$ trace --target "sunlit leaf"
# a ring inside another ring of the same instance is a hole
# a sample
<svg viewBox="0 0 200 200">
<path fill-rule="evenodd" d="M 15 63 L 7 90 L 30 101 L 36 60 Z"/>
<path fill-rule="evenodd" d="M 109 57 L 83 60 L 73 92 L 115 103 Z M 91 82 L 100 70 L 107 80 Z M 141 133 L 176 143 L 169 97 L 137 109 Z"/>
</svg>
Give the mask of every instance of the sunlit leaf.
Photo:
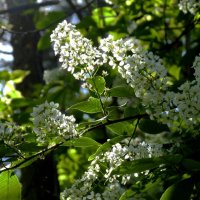
<svg viewBox="0 0 200 200">
<path fill-rule="evenodd" d="M 131 198 L 131 196 L 132 198 L 135 193 L 130 189 L 128 190 L 126 190 L 121 196 L 119 200 L 127 200 Z"/>
<path fill-rule="evenodd" d="M 133 133 L 134 128 L 133 124 L 126 121 L 124 122 L 115 123 L 107 126 L 106 126 L 109 130 L 118 135 L 128 135 L 132 133 Z"/>
<path fill-rule="evenodd" d="M 169 71 L 168 69 L 169 74 L 173 76 L 175 78 L 177 79 L 175 80 L 179 80 L 180 78 L 180 74 L 181 68 L 176 66 L 177 65 L 172 65 L 174 66 L 170 67 Z"/>
<path fill-rule="evenodd" d="M 87 82 L 89 83 L 93 86 L 92 89 L 97 92 L 98 92 L 99 96 L 100 95 L 104 92 L 106 83 L 104 78 L 100 76 L 96 76 L 96 77 L 88 79 Z"/>
<path fill-rule="evenodd" d="M 30 74 L 30 72 L 28 71 L 17 69 L 19 70 L 15 70 L 11 73 L 10 78 L 14 83 L 21 83 L 26 76 Z"/>
<path fill-rule="evenodd" d="M 108 95 L 114 97 L 132 97 L 134 94 L 133 90 L 130 86 L 126 85 L 120 85 L 122 86 L 117 86 L 112 88 L 108 90 Z"/>
<path fill-rule="evenodd" d="M 22 96 L 20 91 L 16 90 L 14 83 L 11 79 L 10 81 L 8 81 L 4 87 L 4 94 L 10 98 L 21 98 Z"/>
<path fill-rule="evenodd" d="M 21 200 L 21 184 L 20 184 L 18 179 L 17 176 L 8 171 L 0 173 L 0 199 L 5 200 Z"/>
<path fill-rule="evenodd" d="M 91 138 L 87 137 L 81 137 L 77 139 L 72 139 L 63 143 L 63 146 L 67 146 L 78 147 L 87 147 L 96 146 L 96 147 L 100 146 L 100 144 Z"/>
<path fill-rule="evenodd" d="M 102 109 L 101 104 L 99 99 L 92 97 L 91 97 L 87 100 L 89 101 L 84 101 L 76 104 L 70 107 L 70 109 L 76 109 L 83 112 L 90 113 L 97 113 L 102 112 Z"/>
<path fill-rule="evenodd" d="M 99 7 L 101 8 L 97 8 L 93 10 L 92 15 L 93 20 L 94 20 L 99 28 L 101 28 L 105 26 L 103 25 L 110 25 L 115 23 L 116 19 L 116 12 L 110 7 Z"/>
<path fill-rule="evenodd" d="M 8 81 L 10 78 L 10 73 L 8 71 L 4 70 L 2 71 L 0 71 L 0 82 L 1 80 Z"/>
</svg>

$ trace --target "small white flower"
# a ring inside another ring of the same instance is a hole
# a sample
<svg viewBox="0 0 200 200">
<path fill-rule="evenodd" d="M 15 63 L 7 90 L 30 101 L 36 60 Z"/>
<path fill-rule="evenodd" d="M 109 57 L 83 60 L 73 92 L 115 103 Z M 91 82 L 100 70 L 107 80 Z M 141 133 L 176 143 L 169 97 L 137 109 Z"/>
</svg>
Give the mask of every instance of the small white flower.
<svg viewBox="0 0 200 200">
<path fill-rule="evenodd" d="M 194 15 L 195 15 L 197 11 L 200 7 L 200 2 L 195 0 L 180 0 L 179 4 L 178 5 L 179 9 L 185 14 L 187 14 L 189 12 Z"/>
<path fill-rule="evenodd" d="M 76 130 L 75 118 L 72 116 L 67 116 L 63 114 L 58 110 L 59 104 L 53 102 L 47 103 L 49 102 L 45 102 L 45 103 L 33 108 L 33 113 L 30 114 L 33 118 L 33 123 L 34 127 L 33 130 L 35 133 L 37 137 L 38 142 L 43 143 L 48 143 L 48 140 L 52 141 L 57 138 L 63 140 L 63 139 L 67 139 L 79 137 L 79 135 L 77 131 Z"/>
<path fill-rule="evenodd" d="M 20 142 L 23 137 L 20 127 L 15 124 L 16 123 L 10 122 L 0 122 L 0 140 L 1 140 L 8 144 L 13 145 L 15 143 Z"/>
</svg>

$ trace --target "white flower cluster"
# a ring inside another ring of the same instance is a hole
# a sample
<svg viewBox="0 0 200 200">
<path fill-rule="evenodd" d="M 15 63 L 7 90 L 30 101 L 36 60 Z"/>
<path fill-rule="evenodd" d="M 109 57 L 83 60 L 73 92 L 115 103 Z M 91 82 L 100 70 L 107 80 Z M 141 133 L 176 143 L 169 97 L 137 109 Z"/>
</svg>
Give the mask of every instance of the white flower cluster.
<svg viewBox="0 0 200 200">
<path fill-rule="evenodd" d="M 134 160 L 142 158 L 149 158 L 154 156 L 157 157 L 163 155 L 162 145 L 156 144 L 148 144 L 144 142 L 133 141 L 128 146 L 128 140 L 122 144 L 118 143 L 112 146 L 110 150 L 96 157 L 91 163 L 88 169 L 83 175 L 81 179 L 75 181 L 75 182 L 71 188 L 67 189 L 61 194 L 62 200 L 70 200 L 74 199 L 79 200 L 93 199 L 102 200 L 116 200 L 121 196 L 124 191 L 123 185 L 127 183 L 133 175 L 127 175 L 123 176 L 117 175 L 111 175 L 112 171 L 122 164 L 123 161 L 128 160 Z M 105 186 L 105 190 L 101 193 L 95 193 L 95 181 L 101 181 Z M 102 172 L 100 167 L 100 163 L 108 166 L 102 177 Z"/>
<path fill-rule="evenodd" d="M 95 196 L 97 199 L 98 195 L 100 199 L 100 195 L 98 194 L 93 194 L 95 193 L 91 191 L 92 189 L 93 184 L 98 178 L 98 174 L 100 170 L 100 167 L 96 159 L 91 163 L 91 164 L 88 169 L 83 175 L 81 178 L 81 179 L 76 180 L 72 187 L 68 189 L 68 188 L 64 190 L 64 191 L 61 195 L 61 199 L 64 200 L 74 200 L 74 199 L 78 200 L 87 199 L 91 199 Z"/>
<path fill-rule="evenodd" d="M 117 67 L 119 72 L 123 78 L 125 78 L 127 82 L 135 91 L 135 95 L 142 100 L 142 103 L 145 107 L 148 114 L 153 115 L 162 113 L 164 111 L 162 106 L 168 86 L 167 83 L 168 79 L 167 78 L 167 72 L 160 58 L 152 53 L 144 50 L 138 41 L 132 38 L 126 39 L 121 39 L 113 42 L 113 38 L 110 36 L 107 38 L 101 40 L 99 48 L 106 54 L 108 54 L 109 65 L 113 68 Z"/>
<path fill-rule="evenodd" d="M 167 75 L 167 71 L 163 65 L 162 60 L 151 52 L 144 50 L 138 40 L 131 38 L 120 39 L 114 42 L 112 35 L 100 40 L 100 44 L 98 48 L 93 47 L 91 41 L 83 37 L 80 32 L 76 31 L 74 26 L 65 21 L 59 25 L 53 33 L 51 37 L 55 44 L 54 47 L 56 54 L 60 53 L 60 58 L 63 63 L 63 67 L 68 69 L 77 79 L 86 80 L 90 76 L 94 75 L 99 67 L 104 64 L 113 68 L 117 68 L 122 77 L 126 79 L 127 83 L 135 90 L 135 96 L 142 101 L 141 102 L 152 119 L 156 119 L 166 124 L 171 128 L 176 128 L 181 126 L 196 125 L 200 117 L 198 106 L 200 104 L 199 100 L 200 72 L 200 56 L 196 57 L 193 66 L 195 70 L 196 83 L 185 83 L 179 88 L 180 92 L 168 92 L 169 88 Z M 81 69 L 77 71 L 78 67 Z"/>
<path fill-rule="evenodd" d="M 108 165 L 108 169 L 106 169 L 106 172 L 104 176 L 110 182 L 112 182 L 118 178 L 119 178 L 119 176 L 113 175 L 111 175 L 112 171 L 122 164 L 125 160 L 127 160 L 131 161 L 143 158 L 159 157 L 159 156 L 163 155 L 162 146 L 163 145 L 157 144 L 148 144 L 143 141 L 138 143 L 137 139 L 136 141 L 133 140 L 131 144 L 127 145 L 128 141 L 125 141 L 126 144 L 122 144 L 118 143 L 112 146 L 112 147 L 111 151 L 106 152 L 100 160 L 100 162 L 107 163 Z M 126 184 L 130 179 L 132 175 L 127 175 L 122 177 L 122 184 Z"/>
<path fill-rule="evenodd" d="M 107 38 L 101 40 L 99 48 L 106 54 L 112 54 L 108 56 L 109 61 L 109 65 L 113 68 L 118 67 L 118 70 L 122 77 L 126 79 L 128 84 L 132 87 L 136 89 L 136 97 L 143 97 L 148 92 L 151 87 L 155 88 L 153 89 L 158 91 L 166 89 L 166 76 L 167 72 L 163 65 L 159 57 L 154 55 L 152 52 L 148 52 L 143 49 L 142 48 L 138 40 L 131 38 L 126 39 L 122 39 L 114 41 L 111 35 Z"/>
<path fill-rule="evenodd" d="M 199 109 L 200 101 L 200 56 L 197 56 L 193 64 L 193 69 L 194 67 L 195 72 L 194 74 L 196 79 L 194 81 L 190 82 L 186 82 L 179 87 L 179 92 L 172 92 L 166 91 L 166 93 L 162 96 L 163 100 L 162 104 L 158 105 L 154 104 L 155 108 L 154 109 L 155 112 L 151 115 L 154 117 L 164 123 L 168 125 L 169 127 L 174 128 L 179 131 L 181 131 L 181 129 L 184 129 L 199 133 L 199 131 L 194 127 L 197 127 L 200 121 L 200 107 Z M 159 98 L 158 96 L 154 98 Z"/>
<path fill-rule="evenodd" d="M 72 116 L 67 116 L 61 113 L 58 109 L 59 105 L 55 103 L 51 102 L 50 103 L 46 102 L 33 108 L 33 113 L 32 111 L 31 115 L 33 118 L 33 123 L 34 127 L 33 129 L 37 137 L 38 142 L 43 143 L 56 142 L 60 140 L 74 138 L 79 137 L 79 135 L 77 131 L 76 130 L 75 118 Z"/>
<path fill-rule="evenodd" d="M 180 131 L 185 130 L 195 132 L 199 135 L 199 130 L 194 127 L 197 127 L 200 121 L 200 107 L 199 109 L 200 101 L 200 86 L 198 85 L 193 81 L 194 82 L 187 82 L 180 86 L 179 89 L 180 92 L 175 93 L 173 92 L 168 92 L 165 96 L 169 101 L 165 103 L 163 103 L 163 107 L 164 111 L 160 113 L 154 113 L 154 116 L 162 122 L 166 124 L 173 129 Z"/>
<path fill-rule="evenodd" d="M 88 38 L 83 37 L 81 33 L 75 29 L 75 26 L 69 23 L 68 24 L 66 20 L 61 23 L 56 28 L 51 35 L 51 40 L 54 44 L 54 50 L 56 55 L 59 54 L 60 56 L 59 61 L 62 62 L 62 68 L 65 68 L 73 74 L 76 79 L 84 80 L 93 73 L 96 69 L 95 67 L 103 64 L 105 61 L 102 55 L 97 49 L 98 48 L 93 47 L 91 40 L 87 39 Z"/>
<path fill-rule="evenodd" d="M 179 89 L 180 92 L 168 92 L 168 85 L 167 72 L 158 56 L 153 55 L 153 53 L 143 50 L 138 42 L 133 39 L 121 39 L 114 42 L 111 36 L 101 41 L 100 47 L 105 53 L 109 53 L 109 65 L 114 68 L 118 66 L 118 71 L 131 87 L 135 89 L 135 96 L 142 100 L 142 103 L 151 118 L 155 118 L 163 123 L 167 124 L 171 128 L 181 131 L 181 127 L 185 129 L 191 130 L 198 124 L 200 117 L 200 111 L 199 107 L 200 103 L 200 56 L 196 56 L 193 66 L 195 73 L 196 80 L 192 82 L 185 82 Z"/>
<path fill-rule="evenodd" d="M 194 62 L 193 61 L 193 66 L 191 67 L 193 67 L 195 71 L 194 74 L 197 81 L 197 84 L 200 85 L 200 55 L 198 56 L 196 56 Z"/>
<path fill-rule="evenodd" d="M 21 141 L 23 136 L 21 133 L 20 127 L 15 124 L 16 123 L 10 122 L 0 122 L 0 140 L 1 140 L 10 145 L 14 145 L 16 143 Z"/>
<path fill-rule="evenodd" d="M 132 87 L 137 89 L 136 92 L 136 96 L 139 97 L 146 95 L 147 91 L 152 87 L 158 92 L 166 87 L 166 79 L 165 79 L 167 72 L 163 66 L 161 61 L 158 56 L 153 55 L 153 53 L 143 50 L 141 46 L 137 40 L 132 38 L 126 39 L 122 39 L 114 41 L 112 36 L 100 40 L 100 46 L 97 48 L 93 46 L 91 41 L 83 37 L 80 32 L 75 29 L 75 26 L 64 21 L 57 26 L 57 27 L 53 32 L 51 36 L 51 41 L 54 42 L 54 50 L 56 54 L 60 54 L 60 62 L 62 62 L 62 67 L 68 69 L 73 74 L 76 79 L 85 80 L 90 77 L 95 73 L 99 66 L 106 64 L 110 65 L 113 68 L 118 67 L 119 72 L 127 81 Z M 152 91 L 148 92 L 152 95 Z"/>
<path fill-rule="evenodd" d="M 181 0 L 178 5 L 179 9 L 185 14 L 189 13 L 188 12 L 194 15 L 195 15 L 197 11 L 200 7 L 200 1 L 198 0 Z"/>
</svg>

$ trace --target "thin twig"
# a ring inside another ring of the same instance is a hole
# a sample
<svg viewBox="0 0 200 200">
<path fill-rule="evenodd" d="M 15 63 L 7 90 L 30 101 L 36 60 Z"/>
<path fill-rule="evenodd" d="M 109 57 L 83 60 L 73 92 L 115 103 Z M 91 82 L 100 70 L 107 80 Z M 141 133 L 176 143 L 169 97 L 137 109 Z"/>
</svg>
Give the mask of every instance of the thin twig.
<svg viewBox="0 0 200 200">
<path fill-rule="evenodd" d="M 138 114 L 138 115 L 127 117 L 121 119 L 113 120 L 109 120 L 108 122 L 101 124 L 91 127 L 84 131 L 83 131 L 82 135 L 83 134 L 92 130 L 93 130 L 107 126 L 113 124 L 120 122 L 133 120 L 135 119 L 139 119 L 144 118 L 150 116 L 147 114 Z"/>
<path fill-rule="evenodd" d="M 5 168 L 7 169 L 3 169 L 1 170 L 0 168 L 0 173 L 4 171 L 6 171 L 18 168 L 19 167 L 25 163 L 37 157 L 39 157 L 39 156 L 44 154 L 44 155 L 48 153 L 48 151 L 50 151 L 56 149 L 61 145 L 64 143 L 62 142 L 60 143 L 55 145 L 40 152 L 39 152 L 36 154 L 27 158 L 26 158 L 21 162 L 13 166 L 9 167 Z"/>
<path fill-rule="evenodd" d="M 5 26 L 0 26 L 0 30 L 13 34 L 33 34 L 39 32 L 44 31 L 49 28 L 57 24 L 70 16 L 71 16 L 71 14 L 67 14 L 69 15 L 66 15 L 63 17 L 56 20 L 52 22 L 48 25 L 40 29 L 36 29 L 25 31 L 15 31 L 7 29 Z M 91 0 L 88 4 L 76 10 L 79 12 L 83 11 L 84 10 L 95 1 L 93 0 Z"/>
<path fill-rule="evenodd" d="M 134 130 L 128 143 L 128 147 L 130 144 L 131 140 L 132 140 L 134 135 L 135 135 L 136 130 L 140 120 L 140 118 L 138 118 L 136 124 L 134 128 Z"/>
<path fill-rule="evenodd" d="M 198 19 L 197 21 L 193 21 L 189 23 L 188 24 L 185 28 L 175 40 L 169 44 L 167 44 L 163 46 L 159 49 L 160 50 L 158 51 L 163 50 L 165 51 L 170 49 L 179 42 L 181 38 L 185 35 L 190 33 L 195 27 L 195 25 L 199 23 Z"/>
<path fill-rule="evenodd" d="M 83 18 L 82 14 L 79 10 L 79 8 L 78 10 L 75 4 L 74 6 L 74 2 L 73 4 L 72 0 L 67 0 L 67 1 L 73 10 L 81 21 L 82 17 Z"/>
<path fill-rule="evenodd" d="M 21 12 L 25 10 L 32 9 L 38 9 L 39 7 L 43 7 L 48 6 L 55 5 L 60 3 L 60 1 L 56 0 L 54 1 L 47 1 L 39 3 L 34 3 L 26 4 L 19 6 L 18 6 L 4 10 L 0 10 L 0 15 L 8 13 L 13 13 L 11 14 Z"/>
</svg>

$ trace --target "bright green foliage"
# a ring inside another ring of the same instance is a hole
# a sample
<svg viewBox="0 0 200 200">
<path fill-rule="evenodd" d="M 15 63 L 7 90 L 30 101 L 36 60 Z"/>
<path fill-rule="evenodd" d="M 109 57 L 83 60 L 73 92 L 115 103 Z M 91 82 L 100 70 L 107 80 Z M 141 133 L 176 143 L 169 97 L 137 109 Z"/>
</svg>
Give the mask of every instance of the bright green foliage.
<svg viewBox="0 0 200 200">
<path fill-rule="evenodd" d="M 0 174 L 0 186 L 1 184 L 0 191 L 0 199 L 5 200 L 20 200 L 21 198 L 21 184 L 20 184 L 17 176 L 13 174 L 9 171 L 7 171 Z"/>
<path fill-rule="evenodd" d="M 93 146 L 97 147 L 101 145 L 100 144 L 91 138 L 85 137 L 81 137 L 81 138 L 68 141 L 63 143 L 64 146 L 77 147 L 89 147 Z"/>
<path fill-rule="evenodd" d="M 131 135 L 133 131 L 134 125 L 126 121 L 125 122 L 121 122 L 113 124 L 107 126 L 108 130 L 109 130 L 116 134 L 117 135 Z"/>
<path fill-rule="evenodd" d="M 100 76 L 96 76 L 96 77 L 87 80 L 88 83 L 91 84 L 92 87 L 94 91 L 98 93 L 100 95 L 104 92 L 105 88 L 105 85 L 106 83 L 104 78 Z"/>
<path fill-rule="evenodd" d="M 91 96 L 88 100 L 88 101 L 81 102 L 74 105 L 69 108 L 72 109 L 76 109 L 86 113 L 95 113 L 102 112 L 102 109 L 101 104 L 99 99 L 92 97 Z"/>
<path fill-rule="evenodd" d="M 117 86 L 112 88 L 108 90 L 108 95 L 112 97 L 132 97 L 134 94 L 131 87 L 130 87 L 126 85 L 120 85 L 122 86 Z"/>
</svg>

